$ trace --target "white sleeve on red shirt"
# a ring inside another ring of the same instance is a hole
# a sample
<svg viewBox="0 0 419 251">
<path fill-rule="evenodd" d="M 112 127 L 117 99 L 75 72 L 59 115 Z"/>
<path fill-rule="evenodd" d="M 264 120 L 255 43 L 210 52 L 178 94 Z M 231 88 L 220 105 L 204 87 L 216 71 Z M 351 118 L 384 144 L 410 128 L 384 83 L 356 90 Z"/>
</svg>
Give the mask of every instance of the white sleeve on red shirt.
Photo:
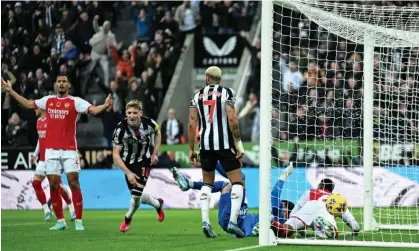
<svg viewBox="0 0 419 251">
<path fill-rule="evenodd" d="M 78 97 L 76 97 L 75 100 L 75 108 L 78 113 L 87 113 L 89 108 L 91 105 L 90 103 L 85 100 Z"/>
<path fill-rule="evenodd" d="M 292 216 L 293 215 L 297 212 L 303 207 L 305 203 L 309 201 L 310 191 L 311 190 L 307 190 L 300 198 L 296 204 L 295 205 L 290 215 Z"/>
<path fill-rule="evenodd" d="M 41 110 L 46 110 L 46 106 L 48 99 L 52 96 L 50 95 L 48 96 L 44 96 L 43 98 L 35 100 L 34 101 L 36 108 L 43 109 Z"/>
</svg>

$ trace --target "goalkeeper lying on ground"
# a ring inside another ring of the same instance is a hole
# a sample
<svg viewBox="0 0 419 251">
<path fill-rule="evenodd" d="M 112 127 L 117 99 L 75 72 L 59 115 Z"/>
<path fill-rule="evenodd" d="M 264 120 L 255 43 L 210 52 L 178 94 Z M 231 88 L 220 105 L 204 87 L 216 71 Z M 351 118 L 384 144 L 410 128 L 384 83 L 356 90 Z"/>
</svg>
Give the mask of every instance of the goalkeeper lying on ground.
<svg viewBox="0 0 419 251">
<path fill-rule="evenodd" d="M 293 167 L 292 162 L 284 171 L 272 190 L 271 194 L 272 216 L 272 227 L 276 226 L 280 223 L 283 224 L 288 219 L 288 215 L 292 210 L 295 205 L 291 202 L 284 200 L 280 200 L 280 196 L 283 185 L 288 176 L 292 174 Z M 231 192 L 231 184 L 227 181 L 216 181 L 213 185 L 212 193 L 221 192 L 218 210 L 218 222 L 222 229 L 227 232 L 227 226 L 230 218 L 231 198 L 230 200 Z M 238 224 L 239 226 L 246 236 L 251 236 L 258 235 L 259 229 L 259 214 L 252 214 L 247 212 L 247 203 L 245 203 L 245 189 L 244 191 L 243 201 L 238 219 Z M 177 168 L 173 168 L 172 171 L 174 177 L 182 191 L 186 191 L 192 189 L 200 190 L 204 182 L 193 181 L 189 180 L 180 173 Z M 224 177 L 227 178 L 227 176 L 220 164 L 218 162 L 216 170 Z M 242 173 L 243 184 L 245 185 L 245 175 Z"/>
</svg>

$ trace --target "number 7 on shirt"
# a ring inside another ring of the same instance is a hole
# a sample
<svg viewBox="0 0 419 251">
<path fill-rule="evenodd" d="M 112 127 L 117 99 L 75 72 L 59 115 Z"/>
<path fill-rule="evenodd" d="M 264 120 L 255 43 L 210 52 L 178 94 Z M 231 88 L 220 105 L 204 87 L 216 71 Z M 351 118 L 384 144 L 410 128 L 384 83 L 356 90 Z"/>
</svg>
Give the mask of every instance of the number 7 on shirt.
<svg viewBox="0 0 419 251">
<path fill-rule="evenodd" d="M 216 104 L 216 100 L 206 100 L 202 103 L 206 106 L 210 106 L 210 112 L 209 116 L 208 123 L 212 123 L 212 121 L 213 117 Z"/>
</svg>

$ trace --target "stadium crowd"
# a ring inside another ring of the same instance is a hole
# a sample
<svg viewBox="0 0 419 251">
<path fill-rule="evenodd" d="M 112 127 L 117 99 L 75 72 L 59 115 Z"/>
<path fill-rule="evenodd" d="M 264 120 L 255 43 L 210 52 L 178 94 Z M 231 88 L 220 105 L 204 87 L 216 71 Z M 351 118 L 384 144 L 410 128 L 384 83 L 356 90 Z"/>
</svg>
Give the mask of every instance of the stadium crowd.
<svg viewBox="0 0 419 251">
<path fill-rule="evenodd" d="M 86 98 L 94 104 L 102 101 L 107 93 L 112 93 L 114 102 L 112 111 L 103 116 L 105 146 L 109 146 L 115 123 L 123 116 L 125 104 L 128 100 L 135 99 L 143 100 L 146 115 L 156 119 L 169 84 L 187 33 L 203 34 L 208 33 L 238 33 L 246 38 L 258 4 L 254 2 L 208 1 L 162 2 L 155 1 L 129 2 L 45 2 L 2 2 L 2 78 L 11 80 L 14 89 L 28 98 L 34 99 L 54 92 L 53 84 L 56 75 L 61 72 L 67 73 L 71 79 L 73 95 Z M 273 129 L 273 137 L 279 140 L 304 140 L 336 138 L 360 140 L 362 134 L 363 58 L 361 46 L 329 33 L 304 17 L 276 5 L 274 31 L 273 80 L 274 93 Z M 410 50 L 391 49 L 376 49 L 374 58 L 375 122 L 375 137 L 401 139 L 411 135 L 410 141 L 418 142 L 418 92 L 419 48 Z M 14 146 L 34 146 L 36 142 L 36 118 L 33 112 L 22 109 L 2 91 L 2 143 Z M 259 142 L 259 116 L 261 44 L 258 38 L 254 46 L 244 39 L 252 56 L 250 77 L 247 87 L 248 101 L 238 110 L 241 126 L 251 133 L 243 139 L 252 142 Z M 135 25 L 136 38 L 129 44 L 121 43 L 115 35 L 123 10 L 130 14 L 129 18 Z M 182 122 L 169 117 L 165 124 L 164 134 L 174 134 L 163 143 L 184 143 Z M 383 5 L 419 5 L 414 1 L 383 1 Z M 89 95 L 96 86 L 100 89 L 100 95 Z M 81 119 L 80 124 L 87 121 L 86 117 Z M 357 1 L 344 1 L 350 5 Z"/>
<path fill-rule="evenodd" d="M 14 89 L 28 99 L 35 99 L 54 93 L 54 83 L 57 73 L 67 73 L 72 84 L 71 95 L 82 97 L 94 104 L 101 103 L 109 92 L 113 95 L 113 109 L 102 116 L 104 142 L 103 146 L 110 146 L 110 141 L 115 124 L 124 114 L 125 103 L 132 99 L 143 100 L 145 115 L 156 119 L 182 49 L 183 43 L 187 34 L 224 33 L 240 32 L 245 35 L 249 31 L 258 2 L 222 1 L 163 1 L 115 2 L 81 1 L 64 2 L 56 1 L 26 1 L 22 2 L 2 2 L 2 42 L 2 78 L 11 81 Z M 2 89 L 1 98 L 2 117 L 1 126 L 2 144 L 15 147 L 35 146 L 37 141 L 35 112 L 23 109 Z M 117 36 L 118 29 L 125 29 L 118 24 L 126 17 L 122 13 L 128 13 L 127 17 L 134 26 L 135 39 L 128 43 L 120 42 L 127 39 Z M 84 114 L 78 123 L 86 123 L 90 119 Z M 178 143 L 185 142 L 182 137 Z"/>
</svg>

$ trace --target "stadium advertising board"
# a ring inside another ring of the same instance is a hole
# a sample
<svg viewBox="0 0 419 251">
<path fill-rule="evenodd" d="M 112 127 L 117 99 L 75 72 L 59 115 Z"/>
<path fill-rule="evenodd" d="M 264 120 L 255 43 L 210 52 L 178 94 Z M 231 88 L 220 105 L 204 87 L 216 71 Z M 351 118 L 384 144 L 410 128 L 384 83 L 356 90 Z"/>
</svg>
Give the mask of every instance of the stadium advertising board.
<svg viewBox="0 0 419 251">
<path fill-rule="evenodd" d="M 336 184 L 335 192 L 344 195 L 348 200 L 350 207 L 363 207 L 363 168 L 359 167 L 347 168 L 340 167 L 336 168 L 295 168 L 293 174 L 286 180 L 280 198 L 296 202 L 305 191 L 317 186 L 318 182 L 325 177 L 332 178 Z M 415 206 L 419 201 L 419 166 L 399 167 L 386 168 L 378 167 L 374 168 L 374 205 L 381 207 L 398 206 Z M 83 193 L 85 209 L 126 209 L 130 195 L 121 170 L 81 170 L 80 179 Z M 30 170 L 26 171 L 4 171 L 2 173 L 2 209 L 41 209 L 41 205 L 37 200 L 31 183 L 34 172 Z M 165 201 L 165 205 L 169 208 L 199 208 L 199 190 L 190 190 L 186 192 L 181 192 L 168 169 L 153 169 L 145 191 L 155 197 L 162 197 Z M 258 208 L 259 198 L 259 168 L 243 168 L 246 178 L 246 192 L 247 200 L 249 208 Z M 181 169 L 182 173 L 190 179 L 198 181 L 202 179 L 201 169 Z M 272 169 L 271 185 L 274 185 L 283 169 Z M 211 208 L 217 207 L 220 193 L 213 193 L 211 199 Z M 49 188 L 48 181 L 44 180 L 43 185 L 47 197 L 49 200 Z M 216 180 L 226 180 L 217 174 Z M 151 208 L 146 205 L 141 205 L 142 208 Z M 102 184 L 112 184 L 112 186 L 106 186 Z M 62 179 L 66 184 L 66 177 Z"/>
<path fill-rule="evenodd" d="M 195 67 L 201 68 L 205 68 L 213 65 L 217 65 L 221 67 L 237 67 L 240 62 L 244 47 L 243 38 L 240 36 L 233 34 L 206 34 L 203 36 L 195 36 L 194 41 L 194 63 Z"/>
<path fill-rule="evenodd" d="M 359 148 L 358 141 L 352 140 L 343 140 L 325 141 L 320 140 L 316 141 L 311 141 L 295 143 L 291 143 L 283 142 L 276 144 L 277 154 L 280 160 L 285 160 L 289 159 L 296 160 L 298 166 L 315 167 L 321 165 L 328 167 L 355 166 L 360 165 Z M 375 165 L 387 166 L 400 164 L 405 165 L 419 165 L 419 144 L 405 143 L 407 144 L 396 144 L 380 143 L 376 142 L 373 146 L 374 152 L 374 161 Z M 29 161 L 34 149 L 33 148 L 9 149 L 3 147 L 1 154 L 2 169 L 16 170 L 33 169 Z M 189 149 L 187 144 L 182 145 L 161 145 L 160 152 L 167 151 L 173 153 L 174 158 L 181 168 L 190 167 L 188 156 Z M 245 153 L 245 157 L 243 160 L 245 166 L 259 166 L 259 145 L 254 143 L 244 143 Z M 112 154 L 112 149 L 96 148 L 80 148 L 79 151 L 91 165 L 96 163 L 96 156 L 99 151 L 104 151 L 105 156 Z"/>
</svg>

